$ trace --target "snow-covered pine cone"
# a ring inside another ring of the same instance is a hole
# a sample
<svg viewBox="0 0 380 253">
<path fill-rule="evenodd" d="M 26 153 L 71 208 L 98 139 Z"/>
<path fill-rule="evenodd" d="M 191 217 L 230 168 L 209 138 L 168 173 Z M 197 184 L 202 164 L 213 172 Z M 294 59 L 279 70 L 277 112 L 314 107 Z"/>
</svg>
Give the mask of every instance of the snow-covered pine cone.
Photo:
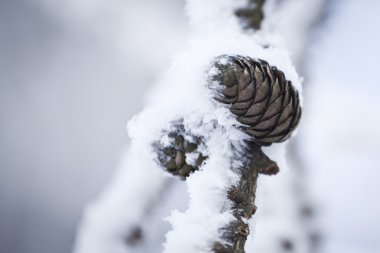
<svg viewBox="0 0 380 253">
<path fill-rule="evenodd" d="M 228 104 L 231 112 L 237 116 L 237 120 L 243 125 L 243 130 L 252 137 L 255 142 L 261 145 L 267 146 L 274 142 L 281 142 L 287 140 L 298 124 L 301 116 L 301 110 L 298 93 L 292 85 L 290 81 L 286 80 L 284 73 L 273 66 L 262 60 L 255 60 L 249 57 L 223 55 L 216 58 L 214 65 L 217 71 L 211 72 L 210 76 L 211 86 L 217 90 L 215 99 L 221 103 Z"/>
<path fill-rule="evenodd" d="M 157 161 L 160 166 L 168 172 L 175 176 L 178 176 L 184 180 L 193 172 L 199 170 L 199 168 L 207 158 L 203 153 L 199 151 L 200 146 L 204 145 L 202 138 L 197 136 L 192 135 L 188 132 L 185 131 L 185 128 L 181 120 L 179 121 L 175 121 L 171 123 L 170 130 L 163 130 L 161 138 L 166 139 L 165 144 L 159 140 L 152 144 L 157 155 Z"/>
</svg>

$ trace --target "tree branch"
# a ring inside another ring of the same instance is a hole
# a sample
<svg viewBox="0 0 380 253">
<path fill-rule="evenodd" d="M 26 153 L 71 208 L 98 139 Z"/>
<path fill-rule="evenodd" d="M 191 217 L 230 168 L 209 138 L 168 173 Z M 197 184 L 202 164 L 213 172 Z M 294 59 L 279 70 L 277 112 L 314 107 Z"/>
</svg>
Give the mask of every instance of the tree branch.
<svg viewBox="0 0 380 253">
<path fill-rule="evenodd" d="M 241 168 L 240 173 L 240 180 L 238 185 L 231 187 L 228 192 L 228 199 L 232 201 L 232 212 L 235 218 L 235 219 L 222 229 L 222 238 L 223 242 L 219 241 L 214 244 L 213 250 L 217 253 L 245 253 L 244 249 L 245 243 L 250 232 L 248 224 L 244 220 L 250 219 L 255 214 L 256 210 L 255 202 L 256 196 L 257 180 L 259 173 L 272 175 L 277 173 L 279 169 L 276 163 L 267 157 L 263 152 L 260 146 L 250 141 L 247 145 L 247 149 L 244 155 L 249 157 L 248 163 Z"/>
</svg>

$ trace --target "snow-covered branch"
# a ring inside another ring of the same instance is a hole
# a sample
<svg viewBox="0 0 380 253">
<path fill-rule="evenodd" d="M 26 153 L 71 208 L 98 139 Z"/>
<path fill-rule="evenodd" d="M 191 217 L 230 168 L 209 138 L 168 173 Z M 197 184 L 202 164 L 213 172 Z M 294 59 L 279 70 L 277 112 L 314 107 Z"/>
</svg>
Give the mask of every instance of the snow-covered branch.
<svg viewBox="0 0 380 253">
<path fill-rule="evenodd" d="M 246 1 L 219 1 L 189 0 L 186 7 L 193 33 L 185 51 L 176 57 L 171 68 L 158 82 L 149 96 L 147 107 L 129 123 L 128 129 L 132 144 L 126 156 L 126 161 L 111 187 L 101 199 L 88 210 L 78 241 L 76 252 L 84 253 L 91 252 L 162 252 L 163 238 L 154 234 L 167 232 L 163 252 L 198 252 L 223 251 L 232 252 L 230 246 L 243 252 L 245 240 L 249 249 L 260 249 L 270 253 L 277 252 L 277 245 L 289 246 L 290 239 L 302 241 L 295 216 L 294 199 L 290 189 L 294 175 L 287 170 L 284 157 L 284 143 L 261 149 L 259 145 L 272 143 L 272 137 L 284 141 L 288 136 L 280 128 L 276 131 L 264 123 L 265 134 L 252 134 L 261 129 L 247 126 L 254 123 L 253 114 L 245 118 L 238 113 L 247 113 L 244 108 L 233 108 L 215 101 L 217 89 L 210 89 L 210 77 L 218 71 L 214 68 L 215 58 L 221 55 L 242 56 L 272 66 L 284 72 L 284 76 L 269 74 L 268 80 L 262 80 L 262 84 L 289 80 L 297 91 L 301 91 L 300 80 L 285 49 L 287 45 L 281 39 L 286 29 L 274 29 L 275 19 L 265 20 L 272 15 L 266 13 L 260 31 L 253 33 L 242 29 L 242 21 L 236 13 L 247 5 Z M 281 98 L 286 117 L 279 121 L 285 129 L 293 129 L 299 114 L 286 111 L 295 107 L 294 90 L 286 88 L 290 95 Z M 167 213 L 155 212 L 162 205 L 173 212 L 167 219 L 172 226 L 172 230 L 158 221 Z M 281 167 L 281 172 L 267 180 L 257 177 L 259 172 L 268 174 L 277 172 L 277 166 L 264 154 L 269 154 Z M 246 72 L 257 76 L 272 70 L 269 66 L 256 69 L 248 67 Z M 162 167 L 172 175 L 178 175 L 187 181 L 183 182 L 164 176 Z M 280 9 L 274 9 L 275 16 L 283 18 L 281 10 L 286 8 L 284 3 Z M 265 102 L 270 97 L 265 90 L 261 90 Z M 272 1 L 267 1 L 261 8 L 268 10 Z M 257 213 L 252 219 L 247 220 L 256 210 L 255 205 L 259 206 Z M 262 101 L 257 101 L 256 110 L 261 110 Z M 300 246 L 291 246 L 300 252 L 306 247 Z M 164 192 L 168 192 L 165 198 L 158 197 Z M 271 95 L 279 90 L 271 88 Z M 186 186 L 187 193 L 181 187 L 182 183 Z M 263 191 L 269 192 L 264 199 Z M 262 140 L 252 144 L 253 139 Z M 156 200 L 167 199 L 163 203 Z"/>
</svg>

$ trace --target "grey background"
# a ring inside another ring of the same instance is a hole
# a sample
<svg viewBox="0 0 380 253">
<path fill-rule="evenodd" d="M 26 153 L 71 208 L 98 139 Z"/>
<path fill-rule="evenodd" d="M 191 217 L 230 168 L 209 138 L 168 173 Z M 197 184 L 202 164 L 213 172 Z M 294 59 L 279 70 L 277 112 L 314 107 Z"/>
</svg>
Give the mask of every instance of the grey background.
<svg viewBox="0 0 380 253">
<path fill-rule="evenodd" d="M 180 29 L 186 25 L 181 1 L 146 1 L 142 4 L 131 1 L 54 1 L 0 0 L 0 252 L 9 253 L 62 253 L 71 251 L 77 225 L 84 205 L 98 195 L 105 184 L 111 177 L 128 142 L 125 126 L 129 118 L 142 107 L 145 90 L 169 64 L 171 55 L 178 49 L 185 35 Z"/>
</svg>

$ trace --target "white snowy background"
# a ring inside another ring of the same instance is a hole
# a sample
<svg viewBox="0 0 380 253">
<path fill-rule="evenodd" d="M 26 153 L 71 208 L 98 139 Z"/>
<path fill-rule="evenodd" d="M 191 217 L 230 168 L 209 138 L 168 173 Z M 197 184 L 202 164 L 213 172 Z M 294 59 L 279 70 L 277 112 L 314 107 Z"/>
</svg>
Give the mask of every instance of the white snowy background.
<svg viewBox="0 0 380 253">
<path fill-rule="evenodd" d="M 183 10 L 183 2 L 173 0 L 169 1 L 73 0 L 68 1 L 26 0 L 0 0 L 0 247 L 0 252 L 63 253 L 72 250 L 77 228 L 86 204 L 96 199 L 111 179 L 129 142 L 125 129 L 126 122 L 141 109 L 149 87 L 169 66 L 172 56 L 183 49 L 189 29 Z M 376 76 L 380 54 L 379 2 L 375 0 L 332 1 L 325 18 L 311 39 L 305 64 L 304 111 L 298 139 L 303 161 L 306 166 L 308 184 L 317 208 L 324 243 L 321 252 L 380 252 L 380 193 L 379 176 L 380 126 L 377 95 L 380 90 Z"/>
</svg>

